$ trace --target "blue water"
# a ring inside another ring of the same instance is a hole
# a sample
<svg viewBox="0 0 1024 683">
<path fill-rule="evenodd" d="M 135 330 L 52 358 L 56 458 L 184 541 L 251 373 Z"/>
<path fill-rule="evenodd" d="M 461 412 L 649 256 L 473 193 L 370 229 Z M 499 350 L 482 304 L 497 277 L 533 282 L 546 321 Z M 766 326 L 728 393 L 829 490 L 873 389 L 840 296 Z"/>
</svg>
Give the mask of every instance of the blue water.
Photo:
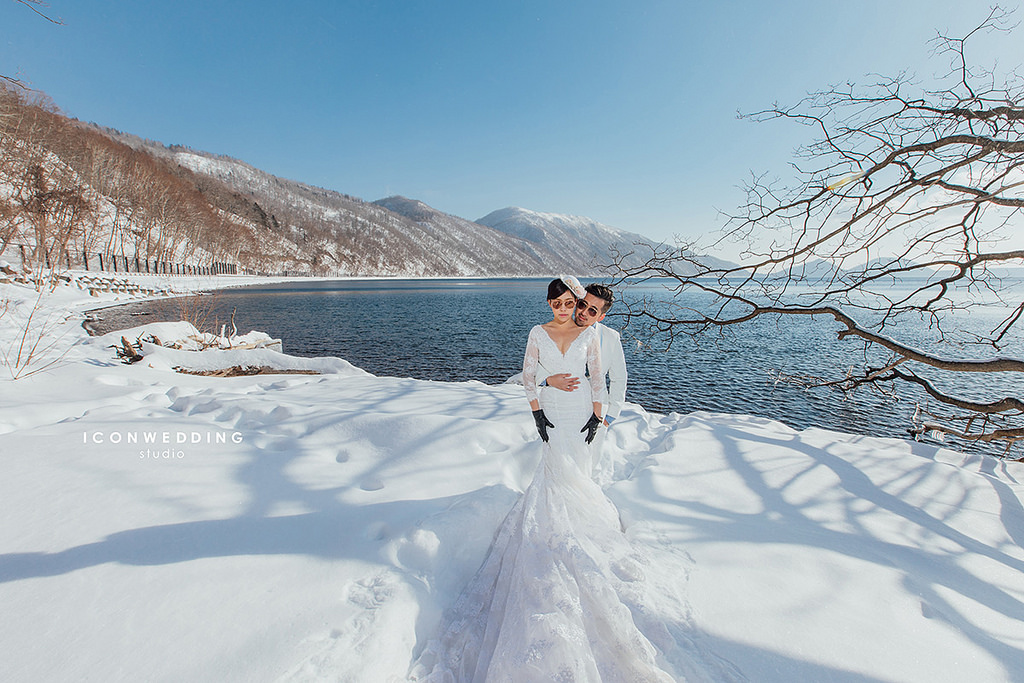
<svg viewBox="0 0 1024 683">
<path fill-rule="evenodd" d="M 240 333 L 255 328 L 283 340 L 285 352 L 301 356 L 339 356 L 374 374 L 449 381 L 477 380 L 496 385 L 519 371 L 529 328 L 551 319 L 545 298 L 547 280 L 425 280 L 304 281 L 219 291 L 199 299 L 209 311 L 209 329 L 216 329 L 233 315 Z M 660 285 L 649 283 L 625 288 L 605 323 L 622 330 L 629 377 L 627 399 L 655 412 L 687 412 L 698 410 L 751 414 L 776 419 L 797 428 L 817 427 L 882 436 L 905 436 L 914 410 L 913 401 L 892 402 L 866 390 L 844 400 L 841 394 L 771 382 L 769 370 L 836 376 L 836 369 L 863 365 L 864 349 L 857 341 L 836 341 L 836 323 L 822 319 L 757 320 L 722 335 L 713 334 L 699 339 L 679 338 L 666 350 L 663 342 L 636 335 L 636 325 L 626 325 L 621 313 L 627 303 L 645 296 L 665 303 L 671 299 Z M 181 305 L 171 300 L 128 305 L 99 311 L 99 332 L 139 325 L 147 321 L 181 319 Z M 997 391 L 1017 395 L 1023 394 L 1020 382 L 991 375 L 967 388 L 982 392 L 998 379 Z M 928 328 L 922 324 L 918 340 L 927 341 Z"/>
</svg>

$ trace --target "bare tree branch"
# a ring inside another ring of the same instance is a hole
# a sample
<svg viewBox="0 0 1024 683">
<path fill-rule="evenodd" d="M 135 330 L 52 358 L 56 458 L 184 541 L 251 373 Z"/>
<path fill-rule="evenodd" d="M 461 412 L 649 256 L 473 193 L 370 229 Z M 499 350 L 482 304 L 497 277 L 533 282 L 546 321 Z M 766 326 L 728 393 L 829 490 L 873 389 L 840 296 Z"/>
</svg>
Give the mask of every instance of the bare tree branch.
<svg viewBox="0 0 1024 683">
<path fill-rule="evenodd" d="M 950 73 L 933 88 L 921 88 L 904 74 L 880 78 L 864 87 L 849 83 L 812 93 L 792 107 L 776 106 L 746 116 L 754 121 L 784 120 L 804 125 L 815 135 L 811 143 L 796 151 L 793 181 L 786 185 L 755 174 L 747 184 L 747 199 L 714 242 L 744 244 L 741 265 L 708 265 L 693 255 L 701 250 L 691 245 L 651 250 L 643 265 L 618 269 L 622 281 L 668 278 L 672 302 L 643 301 L 625 313 L 628 321 L 671 344 L 680 335 L 700 335 L 767 317 L 830 317 L 839 323 L 838 340 L 855 338 L 891 360 L 835 379 L 816 378 L 814 385 L 847 391 L 866 386 L 903 386 L 960 413 L 944 416 L 950 434 L 967 433 L 953 424 L 983 415 L 984 437 L 1016 443 L 1024 401 L 999 389 L 1002 373 L 1024 373 L 1023 359 L 993 354 L 964 353 L 965 344 L 997 351 L 1023 334 L 1024 286 L 999 269 L 1024 265 L 1024 249 L 1006 248 L 1005 239 L 1018 235 L 1024 208 L 1024 82 L 1012 72 L 1000 85 L 991 72 L 971 67 L 965 49 L 987 31 L 1012 31 L 1009 13 L 998 7 L 963 37 L 938 36 L 937 54 L 950 58 Z M 987 387 L 996 396 L 979 400 L 936 388 L 931 373 L 939 377 L 994 373 Z M 1002 306 L 1001 322 L 983 329 L 968 328 L 968 311 L 984 306 Z M 929 368 L 927 380 L 913 366 Z M 996 415 L 1012 423 L 992 422 Z"/>
<path fill-rule="evenodd" d="M 24 5 L 39 16 L 52 23 L 59 25 L 63 25 L 63 21 L 59 18 L 55 19 L 46 14 L 38 8 L 48 8 L 49 6 L 41 0 L 14 0 L 17 2 Z"/>
</svg>

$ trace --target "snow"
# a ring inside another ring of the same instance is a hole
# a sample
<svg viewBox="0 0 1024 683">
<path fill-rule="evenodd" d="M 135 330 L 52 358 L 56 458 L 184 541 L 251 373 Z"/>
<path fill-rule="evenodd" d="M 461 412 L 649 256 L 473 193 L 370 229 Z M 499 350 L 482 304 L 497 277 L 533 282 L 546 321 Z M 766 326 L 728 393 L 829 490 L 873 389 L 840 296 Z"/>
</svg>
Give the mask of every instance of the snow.
<svg viewBox="0 0 1024 683">
<path fill-rule="evenodd" d="M 537 236 L 552 233 L 558 235 L 587 236 L 591 239 L 597 239 L 597 236 L 616 242 L 631 235 L 588 218 L 580 216 L 540 212 L 516 207 L 506 207 L 480 218 L 476 222 L 531 241 L 541 241 Z"/>
<path fill-rule="evenodd" d="M 485 554 L 492 534 L 530 477 L 540 452 L 522 387 L 375 377 L 339 359 L 299 359 L 267 349 L 191 351 L 146 345 L 140 363 L 122 365 L 108 346 L 125 337 L 187 338 L 195 329 L 182 323 L 138 328 L 90 340 L 80 328 L 81 311 L 124 294 L 90 294 L 66 285 L 41 300 L 57 364 L 15 381 L 1 367 L 0 386 L 0 648 L 4 680 L 399 681 Z M 606 492 L 620 510 L 626 534 L 648 560 L 637 588 L 634 618 L 679 679 L 774 681 L 1024 681 L 1024 515 L 1020 464 L 918 444 L 811 429 L 800 432 L 759 417 L 705 413 L 659 415 L 629 403 L 605 441 L 616 468 Z M 28 286 L 0 284 L 9 311 L 0 321 L 0 348 L 9 349 L 36 298 Z M 209 369 L 242 364 L 317 370 L 324 374 L 209 377 L 176 373 L 175 366 Z M 209 288 L 214 282 L 164 277 L 159 286 Z"/>
</svg>

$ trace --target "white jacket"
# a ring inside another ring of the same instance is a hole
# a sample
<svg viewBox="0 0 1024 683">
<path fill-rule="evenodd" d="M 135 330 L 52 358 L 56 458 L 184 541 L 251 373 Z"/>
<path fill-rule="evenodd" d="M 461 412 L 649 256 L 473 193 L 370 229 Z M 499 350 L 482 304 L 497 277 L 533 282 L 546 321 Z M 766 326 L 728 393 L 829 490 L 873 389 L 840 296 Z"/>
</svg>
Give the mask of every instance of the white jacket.
<svg viewBox="0 0 1024 683">
<path fill-rule="evenodd" d="M 614 419 L 618 417 L 624 403 L 627 383 L 627 373 L 625 360 L 619 332 L 600 323 L 594 323 L 599 334 L 602 369 L 608 381 L 608 407 L 605 416 Z"/>
<path fill-rule="evenodd" d="M 602 368 L 608 388 L 608 405 L 604 416 L 613 420 L 619 416 L 625 400 L 627 377 L 626 365 L 619 332 L 600 323 L 594 323 L 600 342 L 600 351 Z M 546 380 L 551 373 L 541 365 L 538 369 L 536 379 L 539 384 Z"/>
</svg>

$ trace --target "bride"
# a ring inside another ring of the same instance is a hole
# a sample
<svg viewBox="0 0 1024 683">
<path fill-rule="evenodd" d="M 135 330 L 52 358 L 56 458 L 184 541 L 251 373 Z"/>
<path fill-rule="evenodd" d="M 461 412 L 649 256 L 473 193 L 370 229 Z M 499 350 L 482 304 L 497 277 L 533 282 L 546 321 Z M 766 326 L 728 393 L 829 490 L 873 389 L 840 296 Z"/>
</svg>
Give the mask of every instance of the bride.
<svg viewBox="0 0 1024 683">
<path fill-rule="evenodd" d="M 621 531 L 617 510 L 590 477 L 590 445 L 600 424 L 604 389 L 598 340 L 594 327 L 576 327 L 571 315 L 585 292 L 576 277 L 564 276 L 550 282 L 546 298 L 554 319 L 530 330 L 523 366 L 523 383 L 542 441 L 542 457 L 531 484 L 504 520 L 482 566 L 445 618 L 439 639 L 431 641 L 412 669 L 412 680 L 451 683 L 570 681 L 579 682 L 673 681 L 656 665 L 654 648 L 635 626 L 630 611 L 621 601 L 615 587 L 640 578 L 639 566 L 630 558 L 632 551 Z M 551 373 L 567 372 L 582 378 L 589 367 L 589 380 L 572 393 L 536 385 L 538 364 Z"/>
</svg>

